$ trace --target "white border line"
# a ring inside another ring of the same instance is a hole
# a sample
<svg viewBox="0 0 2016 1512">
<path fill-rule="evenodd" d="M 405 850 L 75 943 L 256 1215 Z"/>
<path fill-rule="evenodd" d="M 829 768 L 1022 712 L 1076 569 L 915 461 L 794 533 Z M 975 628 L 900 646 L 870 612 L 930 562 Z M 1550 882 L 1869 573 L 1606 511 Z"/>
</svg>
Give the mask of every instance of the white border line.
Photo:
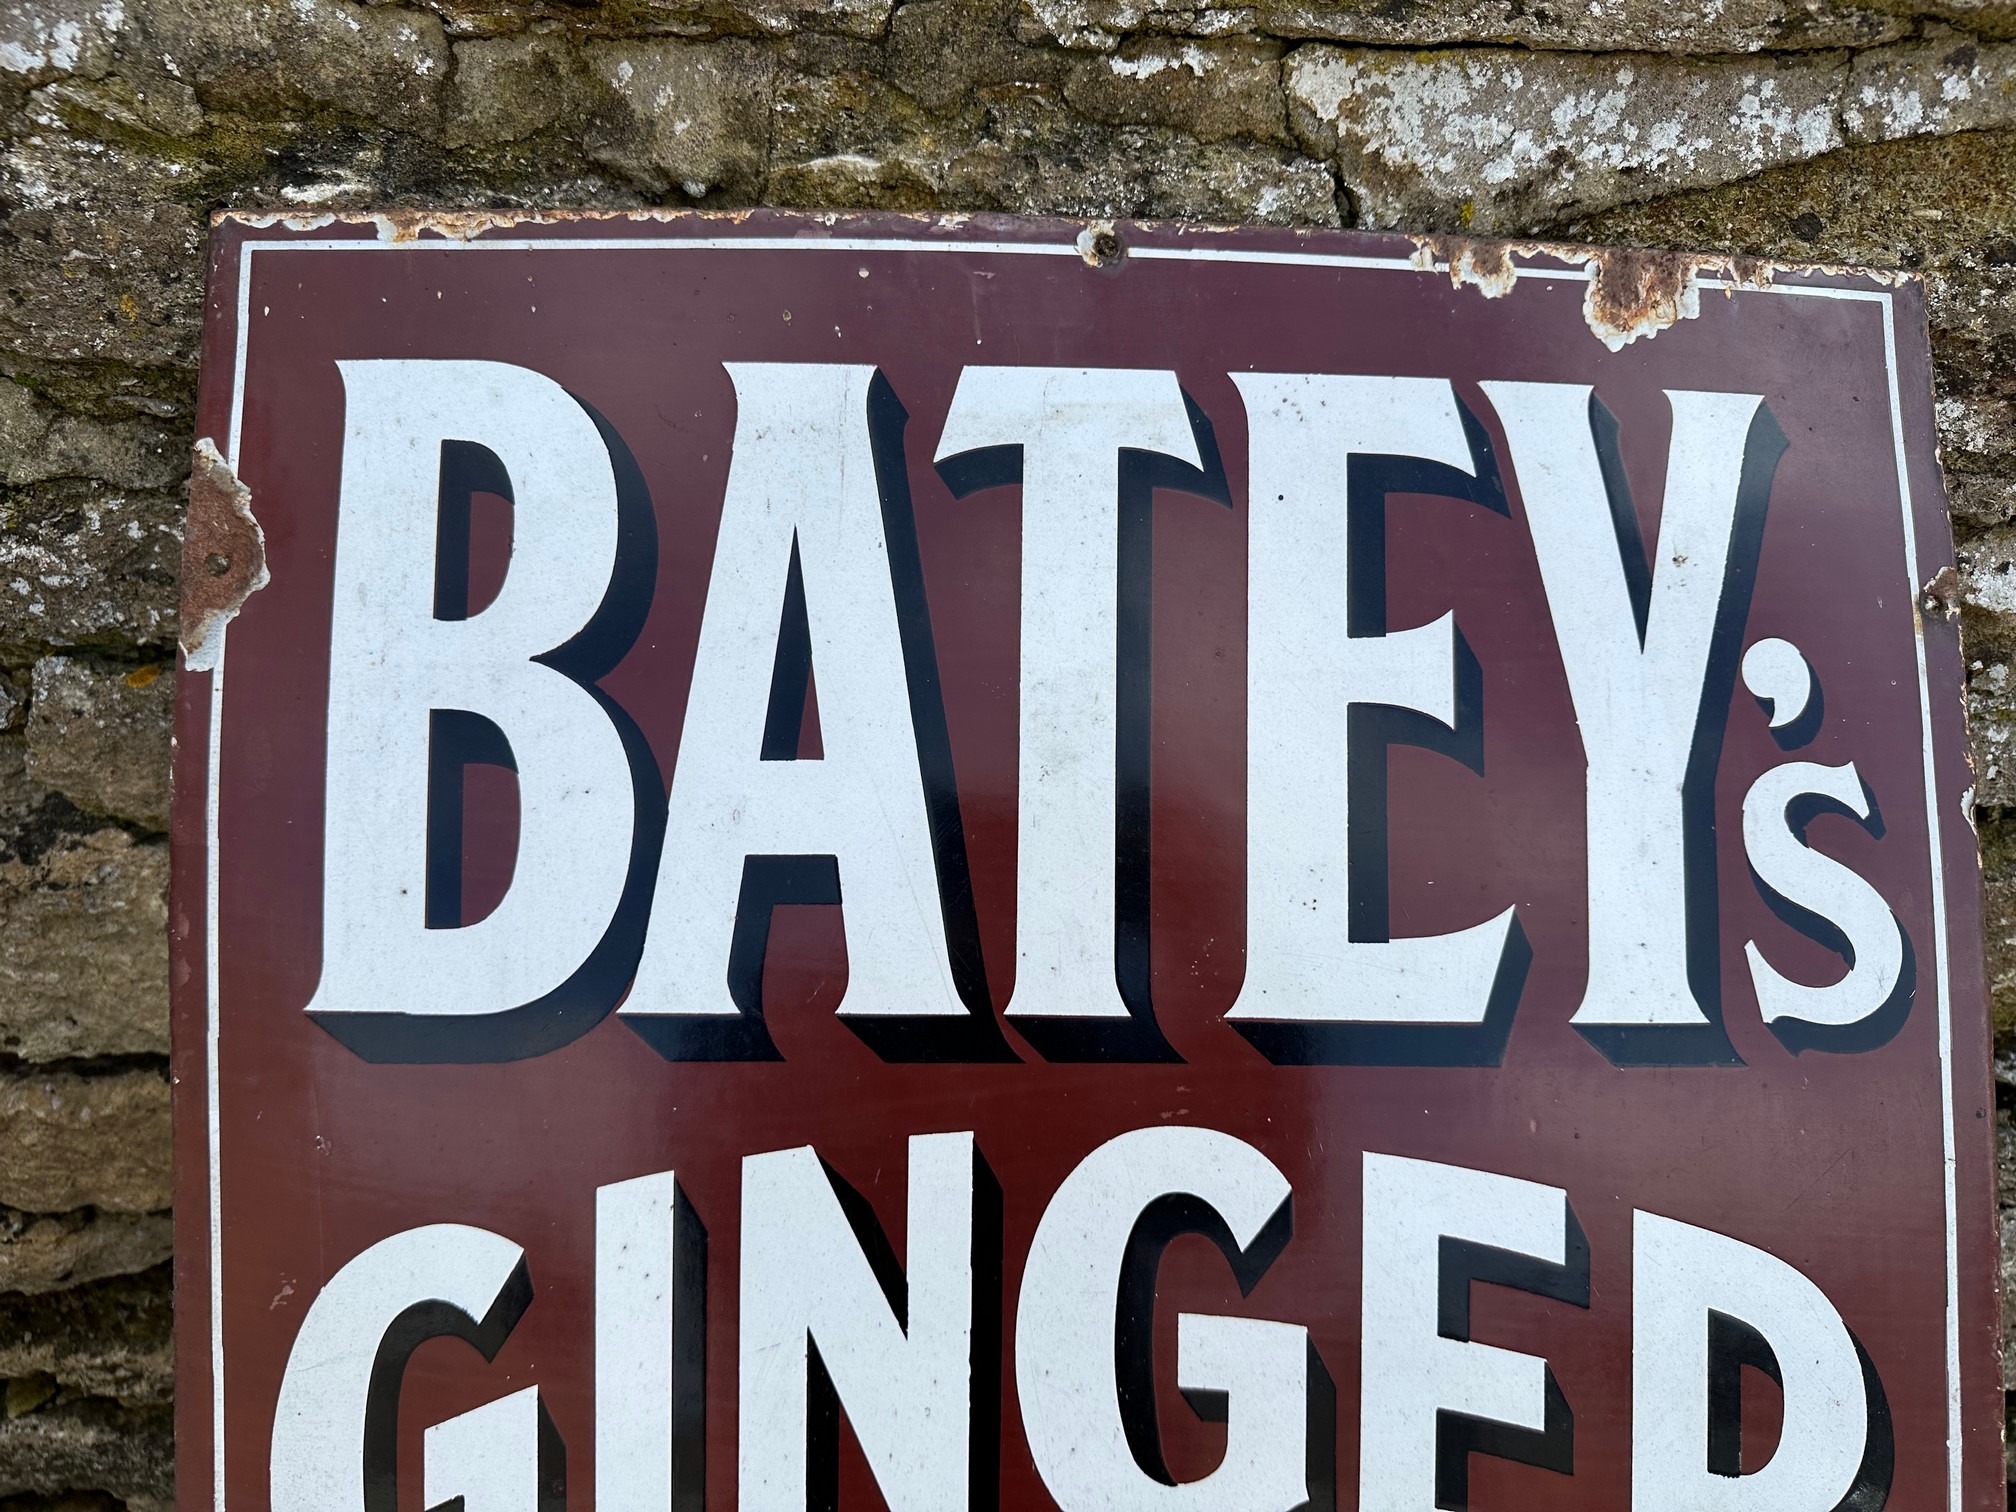
<svg viewBox="0 0 2016 1512">
<path fill-rule="evenodd" d="M 206 872 L 206 1077 L 207 1156 L 209 1177 L 209 1235 L 212 1395 L 212 1441 L 215 1507 L 221 1512 L 224 1505 L 224 1366 L 222 1324 L 223 1290 L 221 1254 L 222 1215 L 221 1208 L 220 1020 L 215 1006 L 218 1002 L 219 958 L 214 942 L 219 914 L 219 781 L 221 773 L 221 708 L 224 662 L 224 630 L 219 625 L 216 659 L 211 673 L 205 822 Z"/>
<path fill-rule="evenodd" d="M 223 700 L 227 625 L 216 625 L 216 657 L 211 671 L 205 812 L 206 1094 L 210 1296 L 211 1325 L 213 1509 L 225 1512 L 226 1481 L 221 1172 L 221 1015 L 219 1011 L 220 827 Z M 257 243 L 249 241 L 241 246 L 236 297 L 233 386 L 227 460 L 235 472 L 239 462 L 248 342 L 252 250 Z"/>
<path fill-rule="evenodd" d="M 1889 291 L 1792 284 L 1751 285 L 1703 275 L 1696 287 L 1746 293 L 1776 293 L 1882 304 L 1884 349 L 1904 544 L 1904 562 L 1912 611 L 1919 687 L 1937 994 L 1944 1178 L 1946 1367 L 1948 1388 L 1948 1509 L 1959 1512 L 1964 1490 L 1957 1193 L 1957 1148 L 1948 928 L 1931 694 L 1919 609 L 1918 555 L 1896 360 L 1895 300 Z M 371 238 L 264 241 L 249 236 L 240 249 L 228 460 L 237 467 L 242 436 L 253 252 L 258 251 L 503 251 L 738 250 L 1080 256 L 1069 243 L 964 242 L 872 237 L 822 239 L 799 237 L 673 238 L 638 236 L 602 238 L 553 237 L 392 242 Z M 211 675 L 207 824 L 206 1008 L 209 1141 L 214 1507 L 224 1512 L 225 1467 L 218 1042 L 219 809 L 224 643 L 220 627 L 217 663 Z M 1446 260 L 1425 264 L 1409 257 L 1156 246 L 1130 249 L 1129 258 L 1448 274 Z M 1591 269 L 1514 266 L 1514 278 L 1589 282 Z"/>
<path fill-rule="evenodd" d="M 1938 1043 L 1941 1064 L 1945 1071 L 1941 1084 L 1946 1261 L 1946 1363 L 1949 1385 L 1948 1420 L 1949 1508 L 1962 1507 L 1963 1418 L 1960 1385 L 1960 1344 L 1958 1247 L 1956 1102 L 1953 1083 L 1951 1005 L 1941 823 L 1926 645 L 1918 600 L 1920 576 L 1896 361 L 1895 308 L 1891 301 L 1883 327 L 1894 448 L 1904 526 L 1905 567 L 1911 590 L 1911 608 L 1919 686 L 1929 860 L 1934 883 L 1931 896 L 1937 970 Z"/>
</svg>

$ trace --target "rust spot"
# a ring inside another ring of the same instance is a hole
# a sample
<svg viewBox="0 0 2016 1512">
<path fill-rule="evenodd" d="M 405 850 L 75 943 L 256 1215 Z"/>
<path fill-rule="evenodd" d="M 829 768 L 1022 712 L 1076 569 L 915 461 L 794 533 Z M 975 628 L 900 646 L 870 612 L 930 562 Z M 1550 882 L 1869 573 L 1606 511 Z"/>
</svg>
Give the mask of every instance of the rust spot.
<svg viewBox="0 0 2016 1512">
<path fill-rule="evenodd" d="M 1768 286 L 1779 266 L 1757 258 L 1600 248 L 1587 254 L 1591 277 L 1584 308 L 1585 320 L 1594 334 L 1614 351 L 1642 336 L 1650 337 L 1683 319 L 1697 318 L 1700 310 L 1699 280 L 1704 274 L 1716 277 L 1728 297 L 1742 287 L 1759 288 Z"/>
<path fill-rule="evenodd" d="M 211 213 L 212 226 L 229 224 L 261 229 L 277 227 L 304 232 L 335 226 L 372 226 L 379 240 L 390 243 L 411 243 L 427 235 L 453 240 L 471 240 L 488 233 L 520 227 L 604 222 L 663 223 L 685 220 L 740 224 L 756 213 L 753 209 L 707 210 L 680 208 L 648 208 L 622 211 L 568 210 L 401 210 L 366 212 L 323 212 L 223 210 Z M 844 216 L 834 212 L 829 219 L 836 223 Z M 924 216 L 910 216 L 921 223 Z"/>
<path fill-rule="evenodd" d="M 1497 298 L 1509 294 L 1515 285 L 1517 274 L 1509 249 L 1500 243 L 1467 242 L 1450 260 L 1450 275 L 1453 283 L 1460 285 L 1466 283 L 1476 287 L 1488 298 Z"/>
<path fill-rule="evenodd" d="M 1950 564 L 1941 568 L 1922 588 L 1919 597 L 1919 608 L 1922 614 L 1929 618 L 1952 620 L 1960 614 L 1960 579 L 1955 567 Z"/>
<path fill-rule="evenodd" d="M 1612 250 L 1592 258 L 1591 276 L 1584 304 L 1584 317 L 1592 332 L 1614 351 L 1640 337 L 1651 335 L 1699 314 L 1699 259 L 1668 252 Z"/>
<path fill-rule="evenodd" d="M 1455 236 L 1425 236 L 1413 238 L 1416 244 L 1415 265 L 1429 272 L 1438 267 L 1445 268 L 1453 287 L 1474 286 L 1487 298 L 1495 299 L 1510 294 L 1516 285 L 1518 274 L 1512 255 L 1521 248 L 1512 243 L 1474 240 Z"/>
<path fill-rule="evenodd" d="M 1481 241 L 1450 235 L 1413 235 L 1415 265 L 1426 271 L 1446 271 L 1454 287 L 1476 286 L 1487 298 L 1502 297 L 1514 288 L 1522 266 L 1540 258 L 1585 271 L 1584 318 L 1592 333 L 1613 350 L 1699 315 L 1701 280 L 1708 278 L 1730 298 L 1740 288 L 1767 288 L 1779 272 L 1860 276 L 1885 285 L 1906 282 L 1910 274 L 1821 264 L 1792 264 L 1731 255 L 1678 253 L 1527 241 Z"/>
<path fill-rule="evenodd" d="M 188 669 L 207 672 L 216 668 L 224 629 L 250 596 L 269 582 L 263 532 L 251 509 L 251 495 L 208 436 L 195 443 L 183 547 L 181 643 Z"/>
<path fill-rule="evenodd" d="M 1076 250 L 1087 265 L 1097 268 L 1111 267 L 1124 260 L 1125 250 L 1112 221 L 1094 221 L 1086 225 L 1079 233 L 1075 241 Z"/>
<path fill-rule="evenodd" d="M 146 687 L 158 679 L 162 669 L 158 666 L 142 666 L 125 675 L 124 681 L 129 686 L 137 689 Z"/>
<path fill-rule="evenodd" d="M 265 229 L 278 226 L 297 231 L 318 230 L 346 219 L 333 213 L 267 212 L 236 210 L 218 210 L 211 213 L 210 222 L 213 228 L 228 224 L 241 225 L 257 229 Z"/>
<path fill-rule="evenodd" d="M 1699 278 L 1704 272 L 1719 275 L 1728 286 L 1760 286 L 1770 281 L 1771 267 L 1760 260 L 1535 242 L 1500 242 L 1439 235 L 1413 237 L 1417 267 L 1446 270 L 1454 287 L 1475 286 L 1488 298 L 1505 297 L 1516 286 L 1521 266 L 1514 260 L 1542 258 L 1586 270 L 1585 320 L 1593 334 L 1614 350 L 1699 314 Z"/>
<path fill-rule="evenodd" d="M 371 215 L 381 241 L 399 243 L 416 241 L 425 231 L 447 239 L 469 240 L 495 229 L 507 228 L 527 221 L 544 222 L 545 216 L 526 216 L 523 212 L 475 211 L 396 211 Z"/>
</svg>

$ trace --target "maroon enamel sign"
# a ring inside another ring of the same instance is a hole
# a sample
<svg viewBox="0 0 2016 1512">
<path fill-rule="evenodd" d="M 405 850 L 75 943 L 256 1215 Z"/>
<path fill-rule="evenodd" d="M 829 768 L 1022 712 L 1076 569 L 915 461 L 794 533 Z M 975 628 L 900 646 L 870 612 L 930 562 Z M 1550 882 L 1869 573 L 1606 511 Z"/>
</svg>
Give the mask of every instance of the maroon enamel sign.
<svg viewBox="0 0 2016 1512">
<path fill-rule="evenodd" d="M 1679 322 L 1653 334 L 1599 317 L 1601 260 L 1338 234 L 763 213 L 622 218 L 220 220 L 215 248 L 176 753 L 180 1505 L 282 1512 L 781 1512 L 1059 1508 L 1063 1512 L 1985 1510 L 2002 1498 L 1988 1041 L 1956 627 L 1924 588 L 1951 564 L 1917 285 L 1789 269 L 1761 282 L 1697 272 Z"/>
</svg>

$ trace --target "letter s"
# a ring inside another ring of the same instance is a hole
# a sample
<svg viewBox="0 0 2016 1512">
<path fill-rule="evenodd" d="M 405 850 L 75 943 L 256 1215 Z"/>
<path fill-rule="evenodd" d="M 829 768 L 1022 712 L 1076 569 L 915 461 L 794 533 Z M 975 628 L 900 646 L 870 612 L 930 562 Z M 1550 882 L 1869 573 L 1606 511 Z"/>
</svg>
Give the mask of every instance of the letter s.
<svg viewBox="0 0 2016 1512">
<path fill-rule="evenodd" d="M 1793 1051 L 1815 1046 L 1852 1052 L 1872 1048 L 1893 1036 L 1908 1011 L 1914 982 L 1909 941 L 1886 901 L 1864 877 L 1807 844 L 1804 827 L 1819 811 L 1843 812 L 1880 834 L 1875 804 L 1853 762 L 1834 767 L 1808 762 L 1786 762 L 1763 773 L 1751 786 L 1743 803 L 1743 839 L 1754 880 L 1774 911 L 1802 933 L 1835 950 L 1847 963 L 1846 973 L 1829 985 L 1812 986 L 1788 978 L 1766 961 L 1756 941 L 1746 942 L 1745 952 L 1764 1023 Z"/>
</svg>

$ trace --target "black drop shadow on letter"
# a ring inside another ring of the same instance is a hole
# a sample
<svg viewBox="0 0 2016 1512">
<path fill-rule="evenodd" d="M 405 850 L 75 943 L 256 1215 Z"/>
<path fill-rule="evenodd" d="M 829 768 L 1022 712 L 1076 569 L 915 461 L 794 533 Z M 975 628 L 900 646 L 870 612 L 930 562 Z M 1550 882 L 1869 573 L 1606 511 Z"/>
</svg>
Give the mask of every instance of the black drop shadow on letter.
<svg viewBox="0 0 2016 1512">
<path fill-rule="evenodd" d="M 1002 1294 L 1004 1217 L 1003 1194 L 998 1180 L 976 1143 L 974 1147 L 971 1318 L 968 1418 L 968 1497 L 964 1505 L 972 1512 L 993 1512 L 999 1503 L 1003 1357 Z M 839 1512 L 840 1421 L 843 1408 L 815 1338 L 807 1337 L 807 1512 Z M 907 1277 L 867 1199 L 821 1158 L 822 1168 L 863 1255 L 901 1329 L 909 1331 Z"/>
<path fill-rule="evenodd" d="M 1688 983 L 1705 1023 L 1666 1025 L 1575 1025 L 1583 1036 L 1617 1066 L 1742 1065 L 1723 1024 L 1715 785 L 1756 577 L 1774 477 L 1788 443 L 1768 405 L 1759 404 L 1745 440 L 1721 599 L 1711 640 L 1683 786 L 1683 831 Z M 1618 421 L 1591 393 L 1590 423 L 1642 644 L 1649 618 L 1653 570 L 1623 463 Z"/>
<path fill-rule="evenodd" d="M 367 1385 L 362 1438 L 363 1512 L 398 1512 L 398 1444 L 399 1408 L 406 1365 L 416 1348 L 433 1338 L 459 1338 L 475 1347 L 486 1362 L 493 1361 L 533 1298 L 529 1269 L 522 1255 L 481 1319 L 474 1319 L 454 1304 L 439 1298 L 417 1303 L 399 1312 L 378 1340 Z M 546 1415 L 542 1398 L 540 1406 L 539 1465 L 541 1512 L 557 1512 L 548 1489 L 556 1480 L 561 1484 L 559 1506 L 564 1508 L 565 1447 Z"/>
<path fill-rule="evenodd" d="M 1794 1055 L 1813 1050 L 1839 1054 L 1864 1053 L 1886 1044 L 1902 1030 L 1914 1003 L 1917 983 L 1915 950 L 1908 930 L 1893 909 L 1890 914 L 1898 933 L 1901 955 L 1898 980 L 1886 1000 L 1863 1018 L 1848 1024 L 1830 1025 L 1794 1018 L 1780 1018 L 1765 1026 Z M 1845 933 L 1831 920 L 1785 897 L 1751 869 L 1750 878 L 1772 913 L 1791 928 L 1840 957 L 1850 971 L 1854 969 L 1857 954 Z M 1788 807 L 1784 818 L 1800 843 L 1805 846 L 1807 826 L 1822 814 L 1839 814 L 1864 829 L 1872 838 L 1881 839 L 1886 830 L 1876 796 L 1864 780 L 1863 789 L 1867 818 L 1826 795 L 1810 793 L 1799 796 Z"/>
<path fill-rule="evenodd" d="M 1125 1244 L 1115 1312 L 1114 1355 L 1119 1410 L 1130 1451 L 1140 1471 L 1162 1485 L 1175 1485 L 1162 1442 L 1155 1398 L 1154 1310 L 1160 1261 L 1171 1241 L 1191 1233 L 1209 1239 L 1226 1259 L 1242 1296 L 1248 1296 L 1293 1236 L 1292 1198 L 1284 1200 L 1246 1249 L 1238 1248 L 1222 1215 L 1196 1195 L 1172 1192 L 1151 1202 L 1138 1216 Z M 1296 1512 L 1333 1512 L 1336 1502 L 1336 1398 L 1334 1382 L 1311 1341 L 1307 1352 L 1306 1469 L 1309 1497 Z M 1231 1407 L 1223 1392 L 1186 1391 L 1182 1395 L 1201 1421 L 1225 1422 Z"/>
<path fill-rule="evenodd" d="M 1212 424 L 1190 393 L 1181 391 L 1201 467 L 1155 452 L 1123 447 L 1117 453 L 1118 540 L 1117 545 L 1115 667 L 1114 969 L 1116 989 L 1127 1017 L 1016 1017 L 1014 1029 L 1049 1061 L 1164 1063 L 1180 1060 L 1159 1029 L 1153 1005 L 1151 979 L 1153 526 L 1156 491 L 1180 493 L 1232 508 L 1232 494 Z M 937 471 L 954 498 L 1023 482 L 1023 448 L 1001 445 L 960 453 L 937 462 Z"/>
<path fill-rule="evenodd" d="M 674 1248 L 672 1278 L 671 1406 L 671 1512 L 704 1512 L 706 1501 L 706 1389 L 709 1234 L 681 1184 L 674 1180 Z"/>
<path fill-rule="evenodd" d="M 1471 1285 L 1482 1282 L 1508 1287 L 1586 1309 L 1591 1305 L 1590 1254 L 1587 1237 L 1571 1206 L 1566 1208 L 1565 1262 L 1558 1265 L 1525 1254 L 1444 1236 L 1440 1242 L 1438 1262 L 1438 1335 L 1451 1341 L 1471 1342 Z M 1451 1512 L 1463 1512 L 1469 1505 L 1469 1458 L 1481 1453 L 1570 1476 L 1574 1472 L 1575 1417 L 1549 1366 L 1545 1368 L 1543 1427 L 1539 1430 L 1444 1409 L 1436 1412 L 1435 1505 Z"/>
<path fill-rule="evenodd" d="M 903 447 L 908 414 L 880 371 L 869 386 L 866 408 L 913 730 L 949 964 L 964 1014 L 848 1016 L 843 999 L 839 1020 L 883 1059 L 898 1062 L 998 1062 L 1016 1059 L 994 1017 L 985 976 L 964 833 Z M 763 989 L 772 911 L 782 904 L 845 905 L 839 859 L 830 854 L 752 854 L 745 859 L 726 973 L 735 1015 L 636 1015 L 625 1022 L 666 1059 L 700 1061 L 781 1059 L 766 1023 Z M 814 676 L 810 627 L 798 544 L 794 537 L 761 748 L 761 760 L 800 760 L 804 713 Z"/>
<path fill-rule="evenodd" d="M 1390 942 L 1390 846 L 1389 755 L 1393 745 L 1413 746 L 1443 755 L 1481 776 L 1484 770 L 1484 693 L 1481 666 L 1459 628 L 1455 630 L 1454 726 L 1415 711 L 1387 705 L 1353 704 L 1347 714 L 1349 816 L 1346 929 L 1353 943 Z M 1243 1019 L 1227 1021 L 1276 1065 L 1493 1066 L 1502 1061 L 1533 954 L 1522 920 L 1514 914 L 1479 1019 L 1450 1024 Z M 1485 427 L 1459 397 L 1458 411 L 1473 460 L 1473 474 L 1427 459 L 1392 455 L 1354 455 L 1348 462 L 1345 521 L 1349 542 L 1347 633 L 1355 638 L 1387 635 L 1387 505 L 1392 494 L 1430 495 L 1467 501 L 1504 517 L 1511 513 L 1495 453 Z M 1340 997 L 1349 996 L 1350 982 L 1337 985 Z"/>
<path fill-rule="evenodd" d="M 1761 1371 L 1782 1389 L 1783 1379 L 1779 1360 L 1766 1339 L 1750 1325 L 1731 1315 L 1712 1309 L 1707 1313 L 1708 1353 L 1706 1469 L 1717 1476 L 1735 1478 L 1747 1473 L 1742 1461 L 1742 1368 L 1747 1365 Z M 1865 1398 L 1866 1432 L 1863 1454 L 1854 1481 L 1830 1512 L 1881 1512 L 1887 1503 L 1895 1471 L 1894 1431 L 1886 1394 L 1872 1361 L 1861 1342 L 1850 1330 L 1849 1337 L 1856 1350 Z M 1749 1467 L 1748 1474 L 1762 1468 L 1762 1464 Z"/>
</svg>

